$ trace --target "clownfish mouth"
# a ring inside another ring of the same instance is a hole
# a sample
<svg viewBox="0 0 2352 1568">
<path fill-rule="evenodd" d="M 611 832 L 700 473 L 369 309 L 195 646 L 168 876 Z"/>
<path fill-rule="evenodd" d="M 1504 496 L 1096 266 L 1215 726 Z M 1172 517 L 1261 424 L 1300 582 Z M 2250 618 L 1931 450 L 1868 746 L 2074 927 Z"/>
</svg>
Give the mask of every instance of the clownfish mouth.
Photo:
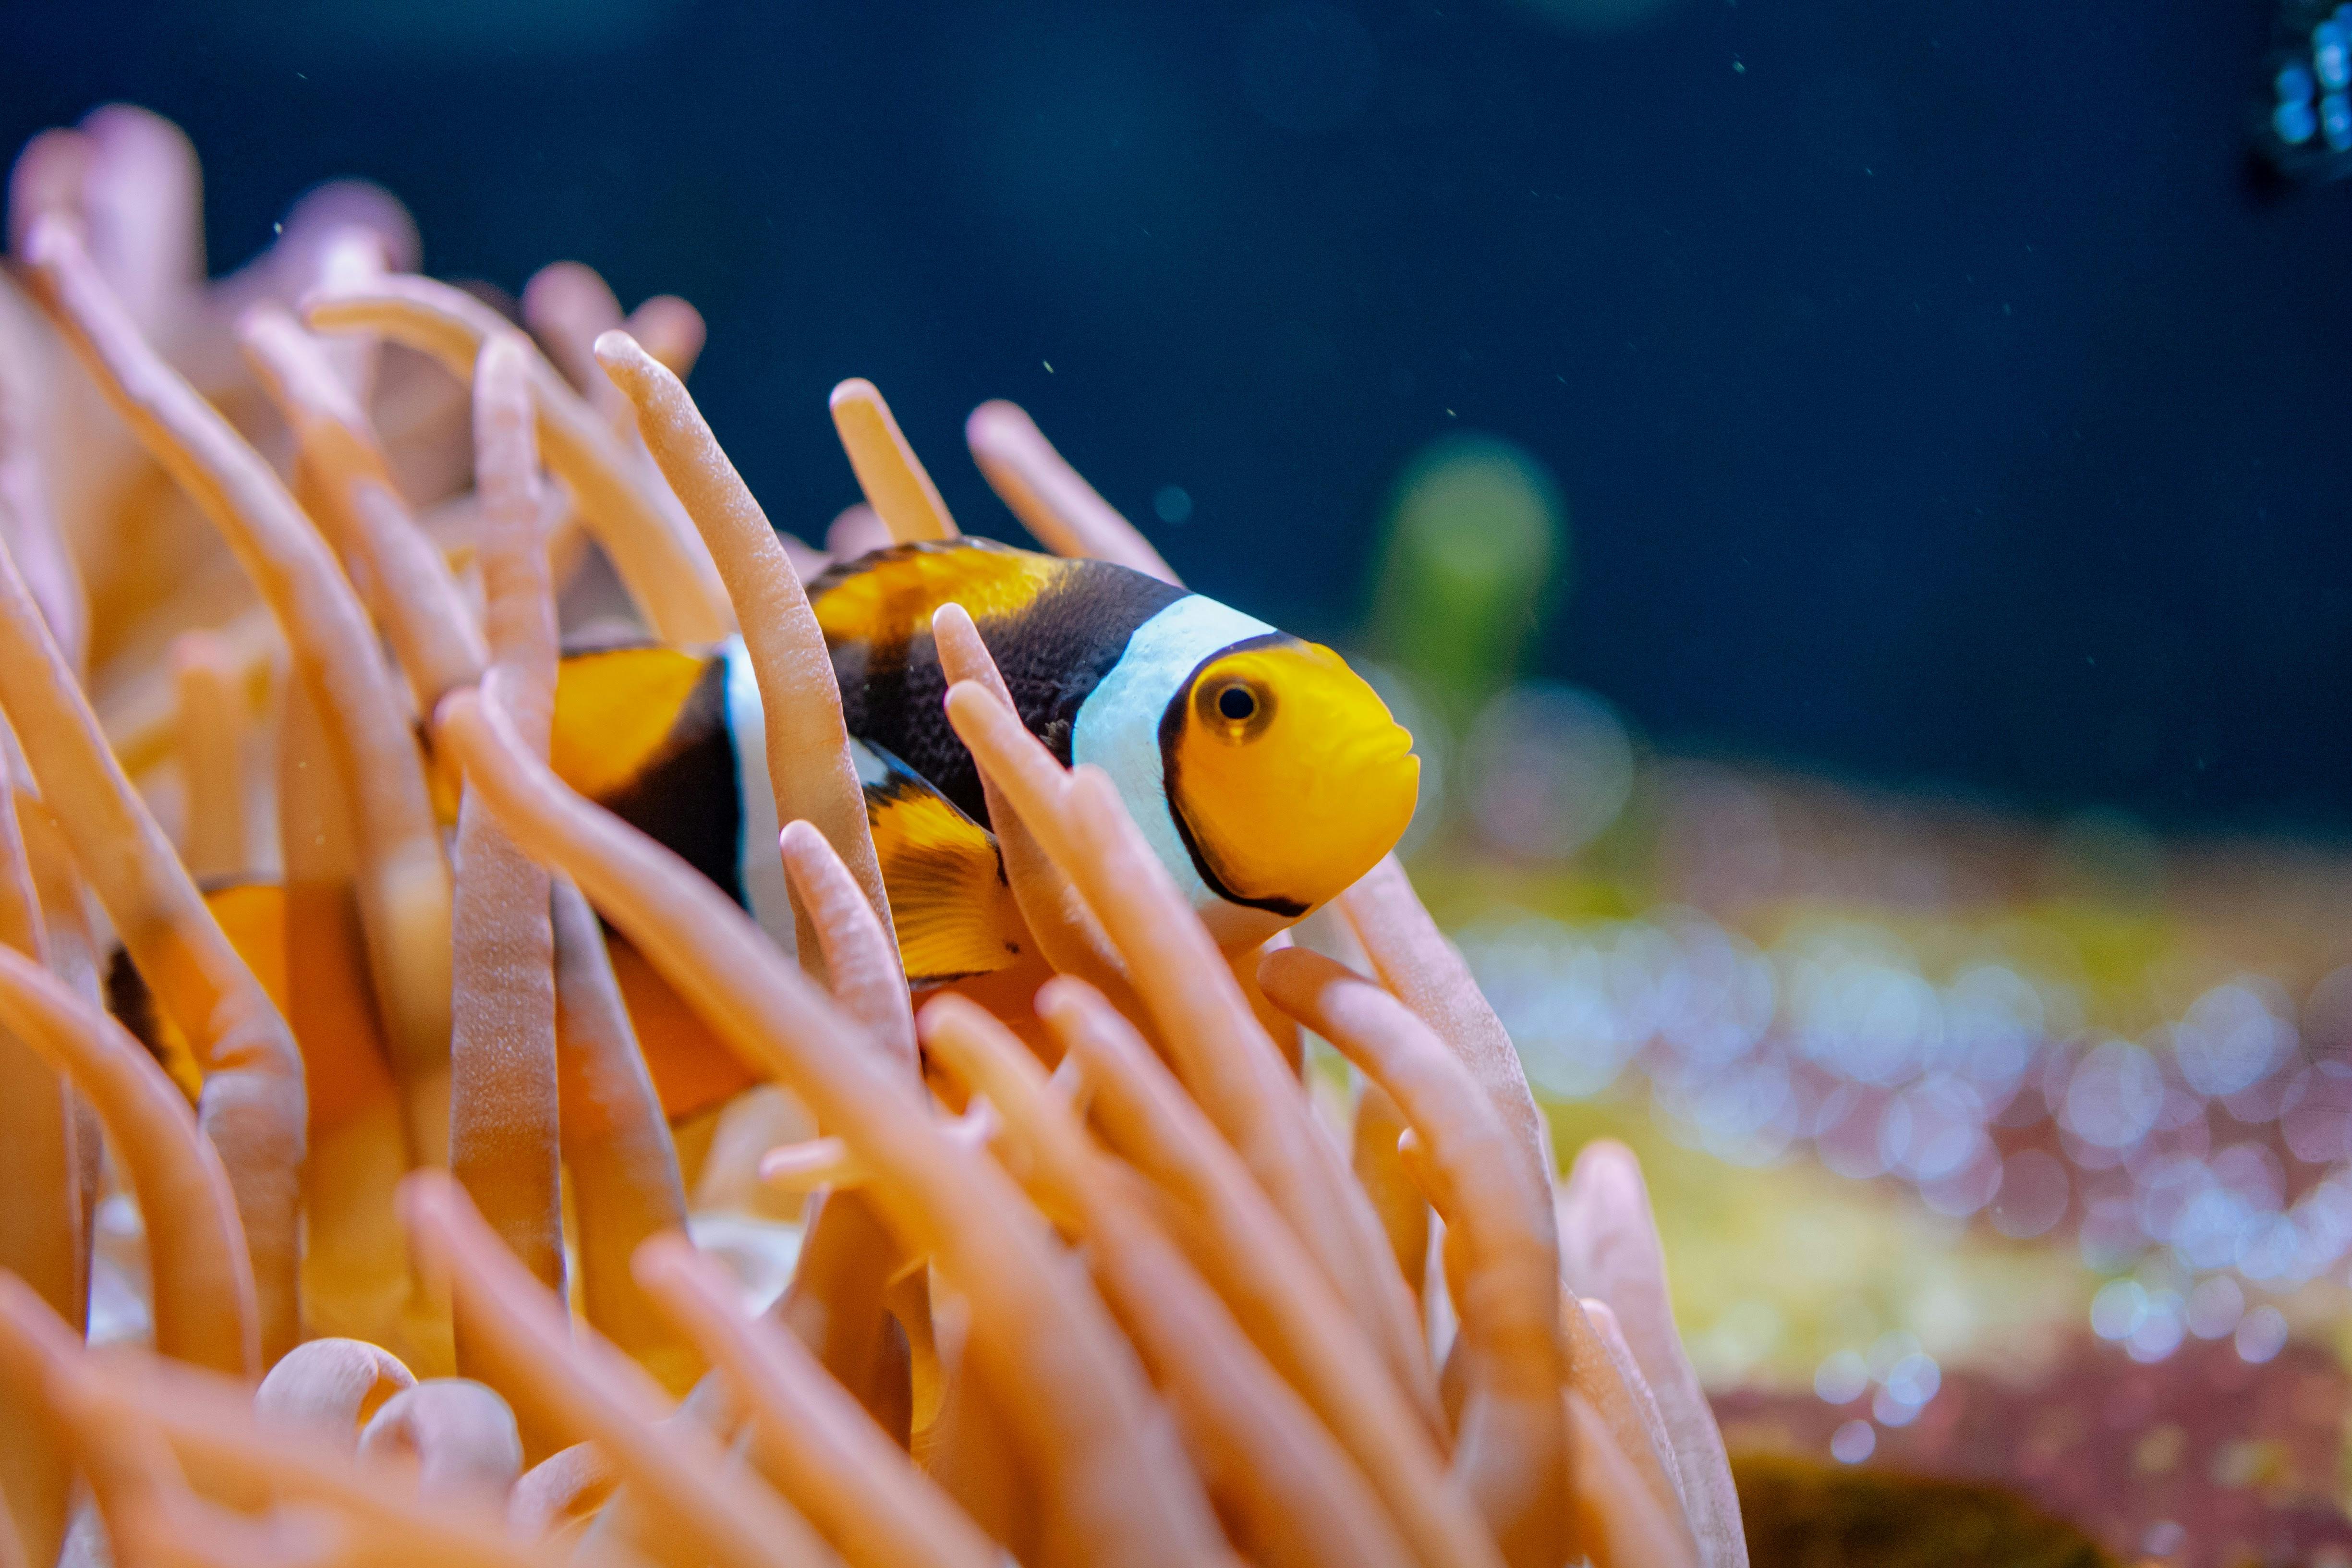
<svg viewBox="0 0 2352 1568">
<path fill-rule="evenodd" d="M 1393 812 L 1400 795 L 1410 801 L 1417 800 L 1421 760 L 1413 750 L 1413 736 L 1402 726 L 1392 721 L 1363 727 L 1335 749 L 1330 761 L 1330 783 L 1345 791 L 1349 799 L 1382 816 Z"/>
<path fill-rule="evenodd" d="M 1413 737 L 1400 725 L 1392 723 L 1360 742 L 1342 765 L 1347 772 L 1383 776 L 1402 767 L 1417 788 L 1419 759 L 1413 751 Z"/>
<path fill-rule="evenodd" d="M 1366 826 L 1367 840 L 1380 840 L 1380 847 L 1366 864 L 1366 870 L 1402 838 L 1417 805 L 1421 760 L 1412 749 L 1412 736 L 1401 727 L 1391 725 L 1386 733 L 1366 743 L 1344 765 L 1343 779 Z"/>
</svg>

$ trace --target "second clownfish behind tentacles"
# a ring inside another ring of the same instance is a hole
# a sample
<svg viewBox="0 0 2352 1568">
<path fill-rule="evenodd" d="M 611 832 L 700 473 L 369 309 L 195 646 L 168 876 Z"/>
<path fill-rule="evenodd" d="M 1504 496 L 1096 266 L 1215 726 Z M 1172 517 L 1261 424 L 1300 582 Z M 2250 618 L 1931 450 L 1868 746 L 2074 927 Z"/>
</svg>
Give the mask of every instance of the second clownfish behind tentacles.
<svg viewBox="0 0 2352 1568">
<path fill-rule="evenodd" d="M 1413 814 L 1420 767 L 1409 735 L 1339 656 L 1213 601 L 1108 562 L 1055 558 L 974 539 L 894 546 L 833 568 L 808 586 L 834 664 L 906 968 L 918 986 L 993 971 L 1018 962 L 1026 938 L 1003 875 L 975 765 L 943 713 L 945 684 L 929 629 L 933 612 L 951 602 L 971 613 L 1026 726 L 1066 765 L 1096 763 L 1112 778 L 1146 839 L 1222 945 L 1236 950 L 1260 942 L 1346 889 L 1395 845 Z M 791 941 L 755 684 L 739 643 L 700 660 L 666 648 L 623 648 L 567 658 L 558 687 L 554 760 L 558 772 L 685 856 L 742 900 L 779 941 Z"/>
</svg>

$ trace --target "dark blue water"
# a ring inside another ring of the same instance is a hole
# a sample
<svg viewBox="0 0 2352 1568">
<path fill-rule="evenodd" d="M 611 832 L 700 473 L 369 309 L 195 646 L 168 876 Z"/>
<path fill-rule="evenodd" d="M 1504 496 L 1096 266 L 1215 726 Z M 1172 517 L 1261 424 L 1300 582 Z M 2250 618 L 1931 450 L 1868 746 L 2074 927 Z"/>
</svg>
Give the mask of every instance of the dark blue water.
<svg viewBox="0 0 2352 1568">
<path fill-rule="evenodd" d="M 517 287 L 543 260 L 586 259 L 625 297 L 683 292 L 712 324 L 696 392 L 779 523 L 813 533 L 856 491 L 824 412 L 826 388 L 848 374 L 877 381 L 968 528 L 1013 529 L 961 455 L 961 419 L 983 396 L 1022 401 L 1111 499 L 1145 521 L 1166 485 L 1192 497 L 1191 519 L 1154 534 L 1192 583 L 1310 633 L 1340 637 L 1360 616 L 1381 499 L 1410 452 L 1454 427 L 1506 434 L 1552 467 L 1574 512 L 1574 584 L 1539 653 L 1544 669 L 1602 690 L 1658 743 L 1969 791 L 2045 809 L 2112 803 L 2176 825 L 2352 827 L 2352 186 L 2261 197 L 2245 174 L 2269 16 L 2259 0 L 2171 5 L 1684 0 L 1620 31 L 1567 29 L 1510 3 L 991 6 L 224 1 L 200 7 L 9 6 L 0 20 L 0 132 L 10 145 L 108 97 L 142 101 L 187 127 L 205 159 L 215 266 L 251 254 L 297 191 L 336 174 L 378 178 L 413 205 L 432 270 Z"/>
</svg>

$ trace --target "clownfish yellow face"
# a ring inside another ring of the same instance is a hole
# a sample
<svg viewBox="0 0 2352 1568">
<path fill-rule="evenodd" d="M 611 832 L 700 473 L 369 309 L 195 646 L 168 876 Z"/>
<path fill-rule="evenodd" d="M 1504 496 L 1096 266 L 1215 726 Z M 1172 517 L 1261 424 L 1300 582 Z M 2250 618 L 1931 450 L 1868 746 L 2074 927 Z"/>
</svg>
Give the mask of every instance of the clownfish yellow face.
<svg viewBox="0 0 2352 1568">
<path fill-rule="evenodd" d="M 1160 726 L 1162 770 L 1170 809 L 1205 882 L 1232 902 L 1294 919 L 1347 889 L 1395 845 L 1412 818 L 1420 771 L 1411 738 L 1370 687 L 1329 648 L 1276 633 L 1238 643 L 1206 658 L 1169 703 Z"/>
</svg>

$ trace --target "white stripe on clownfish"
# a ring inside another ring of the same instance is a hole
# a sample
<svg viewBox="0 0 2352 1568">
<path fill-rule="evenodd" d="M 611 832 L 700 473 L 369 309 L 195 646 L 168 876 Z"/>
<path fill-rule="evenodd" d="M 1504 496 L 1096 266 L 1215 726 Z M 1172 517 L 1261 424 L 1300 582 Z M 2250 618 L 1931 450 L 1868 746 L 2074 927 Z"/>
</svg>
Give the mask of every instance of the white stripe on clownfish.
<svg viewBox="0 0 2352 1568">
<path fill-rule="evenodd" d="M 796 934 L 779 844 L 780 831 L 765 748 L 764 709 L 744 644 L 740 636 L 728 640 L 719 650 L 726 665 L 727 723 L 735 762 L 740 829 L 737 868 L 739 883 L 754 921 L 788 953 L 796 953 Z"/>
<path fill-rule="evenodd" d="M 1238 642 L 1277 632 L 1268 624 L 1199 595 L 1188 595 L 1160 610 L 1132 633 L 1123 655 L 1078 708 L 1072 736 L 1073 763 L 1097 764 L 1110 775 L 1147 842 L 1220 945 L 1233 951 L 1257 944 L 1290 924 L 1290 921 L 1264 910 L 1234 904 L 1203 881 L 1175 823 L 1165 783 L 1160 729 L 1170 704 L 1184 691 L 1193 673 L 1208 658 Z"/>
</svg>

